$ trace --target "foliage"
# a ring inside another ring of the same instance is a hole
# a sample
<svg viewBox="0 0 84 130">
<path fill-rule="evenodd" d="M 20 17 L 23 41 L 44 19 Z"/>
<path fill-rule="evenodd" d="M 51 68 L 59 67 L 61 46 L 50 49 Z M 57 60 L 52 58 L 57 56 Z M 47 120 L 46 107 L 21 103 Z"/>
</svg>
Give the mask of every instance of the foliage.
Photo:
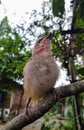
<svg viewBox="0 0 84 130">
<path fill-rule="evenodd" d="M 84 18 L 84 14 L 83 16 L 84 8 L 84 1 L 83 0 L 79 0 L 75 2 L 76 5 L 74 9 L 73 1 L 72 0 L 71 5 L 73 8 L 74 12 L 73 12 L 77 20 L 82 20 L 83 22 Z"/>
<path fill-rule="evenodd" d="M 61 17 L 64 13 L 64 0 L 52 0 L 52 11 L 54 16 L 60 16 Z M 58 7 L 57 8 L 57 6 L 58 6 Z"/>
<path fill-rule="evenodd" d="M 74 130 L 74 126 L 73 128 L 74 124 L 74 119 L 72 107 L 69 105 L 67 110 L 67 108 L 66 107 L 66 112 L 65 117 L 61 117 L 63 118 L 62 120 L 60 115 L 59 115 L 57 111 L 59 108 L 61 104 L 59 102 L 58 104 L 54 104 L 56 105 L 52 108 L 53 109 L 49 111 L 51 112 L 46 113 L 44 116 L 44 122 L 41 128 L 41 130 L 53 130 L 51 129 L 56 130 Z"/>
<path fill-rule="evenodd" d="M 62 129 L 67 130 L 74 130 L 74 122 L 73 122 L 70 120 L 66 120 L 65 125 L 62 125 Z"/>
<path fill-rule="evenodd" d="M 42 125 L 41 130 L 49 130 L 54 129 L 54 128 L 56 124 L 56 122 L 54 120 L 53 122 L 48 124 L 48 125 L 45 126 L 45 124 Z"/>
<path fill-rule="evenodd" d="M 15 81 L 18 80 L 22 79 L 22 73 L 24 65 L 27 59 L 27 58 L 31 56 L 31 52 L 26 50 L 26 47 L 27 43 L 23 40 L 22 40 L 21 36 L 17 33 L 16 29 L 12 29 L 8 22 L 8 20 L 6 16 L 1 22 L 0 25 L 0 80 L 6 81 L 4 80 L 6 79 L 10 79 Z"/>
</svg>

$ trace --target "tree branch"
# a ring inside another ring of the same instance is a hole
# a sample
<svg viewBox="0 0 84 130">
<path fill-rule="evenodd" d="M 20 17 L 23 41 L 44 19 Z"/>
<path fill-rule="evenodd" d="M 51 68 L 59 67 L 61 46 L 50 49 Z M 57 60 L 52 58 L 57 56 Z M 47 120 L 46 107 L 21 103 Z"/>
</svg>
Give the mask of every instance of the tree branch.
<svg viewBox="0 0 84 130">
<path fill-rule="evenodd" d="M 57 97 L 55 100 L 55 95 L 54 97 L 52 93 L 49 93 L 45 98 L 38 103 L 38 105 L 33 108 L 29 109 L 28 110 L 28 117 L 24 114 L 26 113 L 23 113 L 17 116 L 9 122 L 4 126 L 0 128 L 0 130 L 20 130 L 27 125 L 33 122 L 42 116 L 47 112 L 51 109 L 50 108 L 58 101 Z M 55 93 L 55 94 L 58 98 L 59 95 L 59 99 L 74 95 L 74 94 L 78 94 L 82 92 L 84 92 L 84 80 L 78 82 L 76 82 L 69 85 L 59 87 L 54 89 Z"/>
<path fill-rule="evenodd" d="M 77 28 L 77 29 L 65 30 L 61 30 L 61 34 L 63 35 L 68 34 L 74 34 L 78 33 L 79 34 L 84 33 L 84 28 Z"/>
</svg>

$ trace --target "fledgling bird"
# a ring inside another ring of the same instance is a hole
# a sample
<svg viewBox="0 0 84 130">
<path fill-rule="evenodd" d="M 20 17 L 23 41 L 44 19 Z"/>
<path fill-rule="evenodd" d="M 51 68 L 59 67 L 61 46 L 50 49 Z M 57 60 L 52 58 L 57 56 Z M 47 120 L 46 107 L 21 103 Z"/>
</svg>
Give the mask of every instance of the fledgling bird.
<svg viewBox="0 0 84 130">
<path fill-rule="evenodd" d="M 51 54 L 51 44 L 50 40 L 51 34 L 48 34 L 48 35 L 41 39 L 37 41 L 32 51 L 32 57 L 30 59 L 26 64 L 23 71 L 24 81 L 24 90 L 26 93 L 29 99 L 28 103 L 28 105 L 31 99 L 34 100 L 38 100 L 46 96 L 49 92 L 54 86 L 56 82 L 58 79 L 59 74 L 59 70 L 58 66 L 54 60 Z"/>
</svg>

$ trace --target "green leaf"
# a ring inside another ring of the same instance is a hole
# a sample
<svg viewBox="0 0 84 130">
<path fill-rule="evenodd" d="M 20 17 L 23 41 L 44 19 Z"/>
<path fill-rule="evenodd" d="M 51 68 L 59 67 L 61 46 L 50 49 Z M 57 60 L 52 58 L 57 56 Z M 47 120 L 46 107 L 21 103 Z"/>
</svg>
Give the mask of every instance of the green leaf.
<svg viewBox="0 0 84 130">
<path fill-rule="evenodd" d="M 56 121 L 52 121 L 54 122 L 48 124 L 45 128 L 47 128 L 49 130 L 53 129 L 55 127 L 56 123 Z"/>
<path fill-rule="evenodd" d="M 62 16 L 64 13 L 64 0 L 52 0 L 52 11 L 54 16 Z"/>
<path fill-rule="evenodd" d="M 79 9 L 80 13 L 80 17 L 84 20 L 84 1 L 80 3 L 80 8 Z"/>
<path fill-rule="evenodd" d="M 78 70 L 78 74 L 82 74 L 80 75 L 84 76 L 84 67 L 83 67 L 79 69 Z"/>
<path fill-rule="evenodd" d="M 84 20 L 84 0 L 78 0 L 76 5 L 74 9 L 74 15 L 76 19 L 80 19 Z"/>
</svg>

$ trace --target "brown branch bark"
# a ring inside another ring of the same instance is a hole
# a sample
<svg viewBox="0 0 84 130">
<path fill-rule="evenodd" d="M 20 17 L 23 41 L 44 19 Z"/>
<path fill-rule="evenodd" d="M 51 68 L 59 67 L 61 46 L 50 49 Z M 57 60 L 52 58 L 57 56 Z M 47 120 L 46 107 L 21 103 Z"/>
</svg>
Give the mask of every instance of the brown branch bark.
<svg viewBox="0 0 84 130">
<path fill-rule="evenodd" d="M 19 115 L 9 122 L 4 126 L 0 128 L 0 130 L 20 130 L 27 125 L 33 122 L 42 116 L 47 112 L 51 109 L 50 108 L 58 101 L 57 97 L 56 100 L 52 93 L 48 93 L 50 94 L 46 96 L 43 100 L 38 103 L 38 105 L 33 108 L 32 108 L 28 110 L 28 115 L 29 113 L 28 117 L 24 114 L 26 113 L 23 113 Z M 57 96 L 59 96 L 59 99 L 74 95 L 74 94 L 78 94 L 82 92 L 84 92 L 84 80 L 81 81 L 77 82 L 76 82 L 72 84 L 64 86 L 62 86 L 58 88 L 54 89 L 56 97 Z"/>
</svg>

